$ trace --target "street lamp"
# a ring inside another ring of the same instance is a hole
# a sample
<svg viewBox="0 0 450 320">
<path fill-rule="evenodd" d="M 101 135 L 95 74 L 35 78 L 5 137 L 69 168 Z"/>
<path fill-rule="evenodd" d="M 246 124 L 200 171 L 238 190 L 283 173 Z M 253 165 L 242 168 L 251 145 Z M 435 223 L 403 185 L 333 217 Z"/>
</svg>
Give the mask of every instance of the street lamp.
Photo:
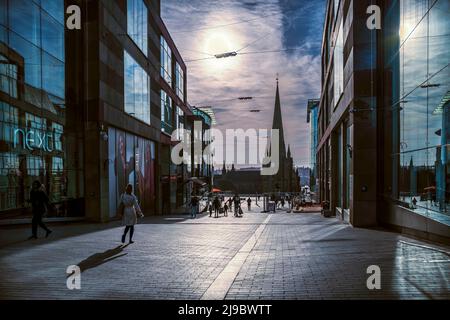
<svg viewBox="0 0 450 320">
<path fill-rule="evenodd" d="M 232 57 L 237 56 L 238 53 L 234 51 L 230 52 L 228 52 L 219 54 L 215 54 L 214 57 L 218 59 Z"/>
</svg>

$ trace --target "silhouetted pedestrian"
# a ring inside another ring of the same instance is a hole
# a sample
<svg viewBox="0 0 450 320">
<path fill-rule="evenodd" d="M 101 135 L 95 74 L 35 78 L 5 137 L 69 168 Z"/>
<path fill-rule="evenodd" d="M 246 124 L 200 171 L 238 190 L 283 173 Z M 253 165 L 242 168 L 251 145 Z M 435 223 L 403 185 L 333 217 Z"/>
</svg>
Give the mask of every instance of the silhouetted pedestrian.
<svg viewBox="0 0 450 320">
<path fill-rule="evenodd" d="M 241 200 L 238 194 L 235 194 L 234 198 L 233 196 L 234 208 L 234 214 L 237 218 L 240 214 L 241 207 Z"/>
<path fill-rule="evenodd" d="M 32 216 L 32 234 L 28 239 L 37 239 L 37 231 L 38 225 L 46 231 L 46 238 L 53 232 L 43 223 L 42 219 L 48 208 L 50 206 L 48 197 L 44 190 L 46 189 L 42 187 L 40 182 L 36 180 L 32 185 L 32 189 L 30 193 L 30 198 L 29 202 L 31 202 L 33 218 Z"/>
<path fill-rule="evenodd" d="M 199 199 L 194 195 L 192 195 L 190 204 L 191 208 L 191 218 L 195 219 L 198 211 Z"/>
<path fill-rule="evenodd" d="M 248 211 L 251 211 L 251 205 L 252 201 L 250 197 L 247 199 L 248 209 Z"/>
<path fill-rule="evenodd" d="M 219 213 L 221 205 L 220 202 L 219 198 L 216 196 L 214 199 L 213 203 L 214 211 L 215 214 L 214 217 L 217 218 L 219 217 Z"/>
<path fill-rule="evenodd" d="M 209 217 L 213 216 L 212 215 L 213 209 L 213 204 L 211 199 L 209 199 L 208 202 Z"/>
</svg>

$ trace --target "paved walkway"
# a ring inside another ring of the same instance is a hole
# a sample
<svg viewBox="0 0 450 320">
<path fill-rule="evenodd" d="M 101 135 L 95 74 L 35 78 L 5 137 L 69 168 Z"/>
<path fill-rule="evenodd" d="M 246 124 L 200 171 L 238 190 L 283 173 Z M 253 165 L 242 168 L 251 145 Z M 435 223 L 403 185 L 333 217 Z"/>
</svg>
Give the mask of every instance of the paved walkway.
<svg viewBox="0 0 450 320">
<path fill-rule="evenodd" d="M 326 219 L 315 213 L 291 214 L 281 212 L 276 214 L 246 213 L 243 218 L 223 217 L 216 219 L 203 215 L 194 221 L 181 216 L 145 218 L 136 228 L 134 244 L 122 246 L 120 242 L 122 227 L 116 223 L 100 225 L 79 224 L 54 227 L 54 232 L 49 239 L 24 241 L 30 230 L 23 228 L 2 228 L 0 232 L 0 299 L 16 298 L 23 299 L 244 299 L 355 299 L 389 298 L 450 299 L 450 249 L 410 239 L 394 233 L 353 228 L 334 219 Z M 371 291 L 366 288 L 366 270 L 369 265 L 380 265 L 382 290 Z M 67 290 L 65 269 L 70 265 L 79 265 L 82 270 L 80 290 Z"/>
</svg>

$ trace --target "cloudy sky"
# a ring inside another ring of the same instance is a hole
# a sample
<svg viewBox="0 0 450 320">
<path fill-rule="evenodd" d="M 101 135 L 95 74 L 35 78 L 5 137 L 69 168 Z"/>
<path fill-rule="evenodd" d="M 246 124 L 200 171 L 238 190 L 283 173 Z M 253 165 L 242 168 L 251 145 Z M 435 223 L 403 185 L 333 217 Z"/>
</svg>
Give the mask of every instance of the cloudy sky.
<svg viewBox="0 0 450 320">
<path fill-rule="evenodd" d="M 241 0 L 214 1 L 208 0 L 162 0 L 162 16 L 175 42 L 187 65 L 188 100 L 191 105 L 200 106 L 212 106 L 215 112 L 219 129 L 238 128 L 246 129 L 251 128 L 259 129 L 270 128 L 272 123 L 277 73 L 279 75 L 280 91 L 286 143 L 290 143 L 296 165 L 309 165 L 309 126 L 306 122 L 306 107 L 308 99 L 320 97 L 320 52 L 325 6 L 325 0 L 265 0 L 261 1 Z M 237 51 L 239 56 L 216 60 L 212 55 L 231 51 Z M 236 99 L 245 96 L 251 96 L 256 98 L 247 102 Z M 258 113 L 250 113 L 252 109 L 262 110 Z"/>
</svg>

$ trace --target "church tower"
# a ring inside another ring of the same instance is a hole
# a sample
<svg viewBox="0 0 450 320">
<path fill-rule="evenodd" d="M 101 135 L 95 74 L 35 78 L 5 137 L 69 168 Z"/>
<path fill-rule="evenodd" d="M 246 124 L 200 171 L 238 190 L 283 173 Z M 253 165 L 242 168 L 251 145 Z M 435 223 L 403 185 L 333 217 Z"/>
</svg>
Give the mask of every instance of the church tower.
<svg viewBox="0 0 450 320">
<path fill-rule="evenodd" d="M 277 129 L 279 132 L 279 168 L 278 173 L 272 176 L 266 176 L 264 183 L 264 188 L 266 192 L 274 193 L 277 192 L 285 192 L 289 191 L 288 172 L 287 164 L 288 164 L 287 158 L 285 141 L 284 136 L 284 130 L 282 117 L 280 96 L 279 87 L 279 82 L 277 77 L 276 92 L 274 110 L 272 125 L 272 130 Z M 268 141 L 267 149 L 265 154 L 271 154 L 271 149 L 270 141 Z"/>
</svg>

